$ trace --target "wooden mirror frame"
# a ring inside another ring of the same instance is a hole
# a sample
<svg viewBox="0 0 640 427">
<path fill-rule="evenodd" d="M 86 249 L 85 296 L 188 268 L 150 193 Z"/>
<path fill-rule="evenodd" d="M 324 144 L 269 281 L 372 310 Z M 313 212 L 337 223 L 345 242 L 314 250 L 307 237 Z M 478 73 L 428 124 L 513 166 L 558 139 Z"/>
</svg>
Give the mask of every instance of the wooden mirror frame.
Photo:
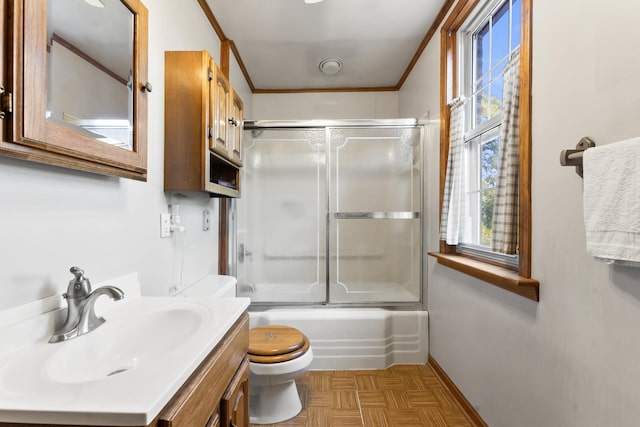
<svg viewBox="0 0 640 427">
<path fill-rule="evenodd" d="M 5 116 L 4 134 L 0 146 L 0 154 L 70 168 L 146 181 L 147 175 L 147 94 L 145 87 L 147 80 L 148 30 L 148 12 L 141 0 L 120 0 L 134 15 L 133 106 L 133 150 L 128 150 L 107 144 L 74 131 L 48 122 L 46 118 L 47 75 L 46 2 L 29 0 L 7 0 L 7 19 L 3 21 L 9 31 L 3 31 L 7 38 L 3 43 L 7 65 L 2 79 L 6 91 L 11 94 L 12 101 L 10 107 L 6 98 L 2 100 Z"/>
</svg>

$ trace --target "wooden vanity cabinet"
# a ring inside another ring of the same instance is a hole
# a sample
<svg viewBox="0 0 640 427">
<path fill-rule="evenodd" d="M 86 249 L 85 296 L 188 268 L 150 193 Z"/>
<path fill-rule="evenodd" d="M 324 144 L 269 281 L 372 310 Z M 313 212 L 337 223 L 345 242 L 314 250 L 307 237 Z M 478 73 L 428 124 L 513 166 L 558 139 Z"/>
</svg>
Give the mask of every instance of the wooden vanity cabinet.
<svg viewBox="0 0 640 427">
<path fill-rule="evenodd" d="M 248 406 L 249 402 L 249 360 L 245 358 L 233 379 L 222 399 L 220 412 L 222 421 L 222 425 L 232 427 L 249 426 Z"/>
<path fill-rule="evenodd" d="M 216 65 L 207 51 L 167 51 L 165 55 L 165 136 L 164 187 L 165 191 L 204 191 L 217 195 L 233 197 L 240 197 L 240 173 L 239 169 L 242 164 L 242 101 L 233 90 L 227 79 Z"/>
<path fill-rule="evenodd" d="M 249 396 L 248 392 L 249 382 L 249 366 L 247 354 L 249 340 L 248 315 L 244 314 L 241 318 L 220 343 L 201 364 L 179 391 L 161 412 L 156 422 L 150 426 L 165 427 L 211 427 L 215 426 L 226 427 L 249 427 Z"/>
</svg>

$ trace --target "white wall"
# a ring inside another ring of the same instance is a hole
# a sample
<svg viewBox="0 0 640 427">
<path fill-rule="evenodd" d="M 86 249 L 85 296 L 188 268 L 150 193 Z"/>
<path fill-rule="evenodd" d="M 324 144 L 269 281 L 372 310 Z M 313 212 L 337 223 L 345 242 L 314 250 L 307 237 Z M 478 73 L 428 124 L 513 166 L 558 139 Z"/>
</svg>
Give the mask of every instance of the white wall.
<svg viewBox="0 0 640 427">
<path fill-rule="evenodd" d="M 573 0 L 558 2 L 540 0 L 533 4 L 533 170 L 532 174 L 533 276 L 541 281 L 541 302 L 535 303 L 430 261 L 428 269 L 430 326 L 430 351 L 491 427 L 636 426 L 640 404 L 640 269 L 609 266 L 592 260 L 585 251 L 581 181 L 572 168 L 559 167 L 559 151 L 572 147 L 586 134 L 602 145 L 640 134 L 640 40 L 640 4 L 632 1 L 588 2 Z M 436 34 L 400 94 L 400 116 L 414 116 L 429 110 L 438 118 L 439 38 Z M 431 138 L 429 163 L 435 172 L 429 172 L 430 213 L 437 216 L 438 139 Z M 437 250 L 437 224 L 430 223 L 429 249 Z"/>
<path fill-rule="evenodd" d="M 337 92 L 325 93 L 320 93 L 268 94 L 254 94 L 253 99 L 253 115 L 246 117 L 253 120 L 298 120 L 321 119 L 359 119 L 398 118 L 398 92 Z"/>
<path fill-rule="evenodd" d="M 149 96 L 148 141 L 148 182 L 144 183 L 121 178 L 107 177 L 8 158 L 0 156 L 0 201 L 0 309 L 64 291 L 71 276 L 68 272 L 69 266 L 78 265 L 85 269 L 88 277 L 95 283 L 133 271 L 139 272 L 145 294 L 166 295 L 174 279 L 179 278 L 179 270 L 184 246 L 183 283 L 190 283 L 208 274 L 217 272 L 218 218 L 218 201 L 202 194 L 168 195 L 163 192 L 164 96 L 164 50 L 207 50 L 219 61 L 219 41 L 196 0 L 174 2 L 143 0 L 149 11 L 149 78 L 154 90 Z M 159 214 L 167 211 L 172 200 L 181 206 L 181 215 L 187 231 L 181 238 L 159 239 Z M 251 116 L 251 98 L 233 60 L 231 82 L 239 87 L 247 112 Z M 212 230 L 204 232 L 201 226 L 203 209 L 211 210 Z"/>
</svg>

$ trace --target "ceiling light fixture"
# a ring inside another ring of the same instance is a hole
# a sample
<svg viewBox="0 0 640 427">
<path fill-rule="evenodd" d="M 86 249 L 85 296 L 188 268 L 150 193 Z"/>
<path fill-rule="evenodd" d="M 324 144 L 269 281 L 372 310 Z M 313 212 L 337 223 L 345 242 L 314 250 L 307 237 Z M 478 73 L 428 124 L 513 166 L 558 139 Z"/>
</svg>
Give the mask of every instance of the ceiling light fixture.
<svg viewBox="0 0 640 427">
<path fill-rule="evenodd" d="M 341 69 L 343 65 L 341 61 L 337 59 L 329 58 L 331 59 L 326 59 L 320 62 L 319 69 L 324 73 L 328 75 L 332 75 L 338 73 Z"/>
<path fill-rule="evenodd" d="M 306 4 L 313 4 L 318 3 L 324 0 L 304 0 Z"/>
</svg>

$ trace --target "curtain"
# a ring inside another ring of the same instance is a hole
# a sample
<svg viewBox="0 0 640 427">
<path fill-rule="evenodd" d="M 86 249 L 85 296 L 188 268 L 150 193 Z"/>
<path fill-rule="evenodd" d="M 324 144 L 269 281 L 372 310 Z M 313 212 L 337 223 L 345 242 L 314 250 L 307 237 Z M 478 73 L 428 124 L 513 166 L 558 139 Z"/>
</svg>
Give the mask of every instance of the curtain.
<svg viewBox="0 0 640 427">
<path fill-rule="evenodd" d="M 500 135 L 500 144 L 498 164 L 498 175 L 496 183 L 492 228 L 491 251 L 506 254 L 516 254 L 518 245 L 519 177 L 519 152 L 520 140 L 519 135 L 520 55 L 518 49 L 512 55 L 510 60 L 505 69 L 503 95 L 503 106 Z"/>
<path fill-rule="evenodd" d="M 465 123 L 464 102 L 458 101 L 451 106 L 450 130 L 450 142 L 441 217 L 440 232 L 440 238 L 450 245 L 457 245 L 463 238 L 466 229 L 467 211 L 466 195 L 467 177 L 466 157 L 464 153 L 464 127 Z"/>
</svg>

